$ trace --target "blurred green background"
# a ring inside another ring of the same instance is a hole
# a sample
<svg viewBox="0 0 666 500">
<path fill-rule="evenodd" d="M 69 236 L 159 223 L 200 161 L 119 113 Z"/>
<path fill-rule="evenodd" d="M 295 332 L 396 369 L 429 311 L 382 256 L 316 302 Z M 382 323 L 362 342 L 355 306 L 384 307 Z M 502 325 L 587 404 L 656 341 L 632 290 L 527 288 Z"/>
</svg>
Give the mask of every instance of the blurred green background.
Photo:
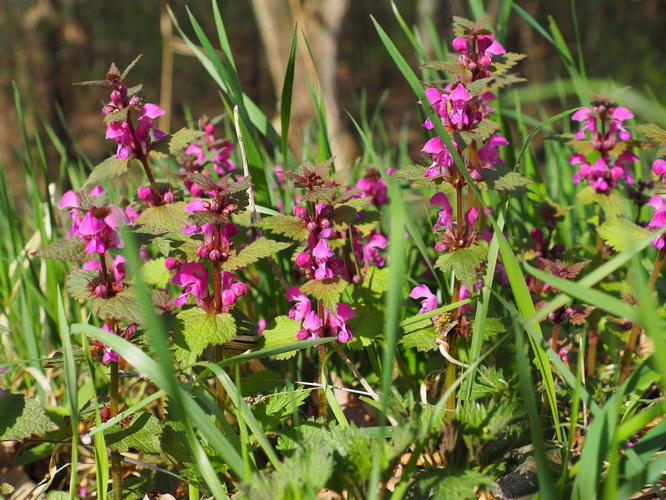
<svg viewBox="0 0 666 500">
<path fill-rule="evenodd" d="M 170 130 L 176 130 L 185 124 L 184 104 L 191 108 L 194 119 L 202 115 L 215 116 L 224 111 L 216 86 L 171 27 L 164 1 L 32 0 L 5 0 L 0 3 L 0 30 L 2 41 L 0 56 L 0 154 L 8 180 L 20 194 L 23 182 L 16 150 L 22 140 L 12 97 L 12 82 L 17 82 L 26 112 L 30 134 L 44 116 L 66 142 L 66 133 L 58 118 L 58 108 L 90 158 L 104 160 L 115 148 L 104 136 L 101 108 L 110 95 L 107 87 L 73 87 L 70 83 L 103 78 L 112 61 L 122 70 L 139 54 L 145 54 L 126 81 L 129 86 L 143 83 L 148 100 L 170 108 Z M 357 117 L 359 96 L 367 92 L 367 108 L 372 111 L 388 88 L 382 116 L 390 132 L 409 119 L 411 135 L 420 136 L 412 94 L 380 42 L 369 16 L 373 14 L 416 68 L 419 63 L 393 15 L 390 2 L 383 0 L 257 0 L 219 2 L 245 92 L 270 116 L 276 115 L 280 68 L 285 66 L 295 20 L 308 33 L 329 108 L 338 108 L 328 115 L 340 124 L 329 128 L 338 139 L 336 152 L 349 162 L 358 154 L 345 109 Z M 547 28 L 551 16 L 576 55 L 576 37 L 571 9 L 575 6 L 583 55 L 589 79 L 612 79 L 618 87 L 631 86 L 636 93 L 648 96 L 647 85 L 661 103 L 666 101 L 665 69 L 666 39 L 662 21 L 666 2 L 651 0 L 588 0 L 576 3 L 532 0 L 516 2 Z M 543 103 L 549 112 L 557 112 L 563 104 L 547 83 L 569 78 L 556 49 L 514 12 L 505 41 L 506 50 L 529 55 L 516 69 L 528 82 L 519 86 L 524 104 Z M 408 24 L 418 26 L 427 42 L 426 18 L 431 19 L 445 47 L 451 47 L 451 15 L 473 17 L 467 1 L 397 0 L 396 5 Z M 193 0 L 188 6 L 212 41 L 217 40 L 209 1 Z M 184 2 L 177 0 L 169 4 L 187 35 L 194 38 Z M 657 107 L 634 98 L 632 111 L 653 120 L 661 120 Z M 484 4 L 492 22 L 503 7 L 501 0 L 492 0 Z M 308 112 L 306 104 L 294 114 L 297 129 L 306 123 Z M 303 81 L 309 62 L 306 57 L 301 57 L 295 75 Z M 416 156 L 421 142 L 418 138 L 411 145 Z M 297 152 L 299 131 L 293 133 Z M 47 150 L 48 158 L 55 158 L 55 151 Z M 173 72 L 167 67 L 172 58 Z"/>
</svg>

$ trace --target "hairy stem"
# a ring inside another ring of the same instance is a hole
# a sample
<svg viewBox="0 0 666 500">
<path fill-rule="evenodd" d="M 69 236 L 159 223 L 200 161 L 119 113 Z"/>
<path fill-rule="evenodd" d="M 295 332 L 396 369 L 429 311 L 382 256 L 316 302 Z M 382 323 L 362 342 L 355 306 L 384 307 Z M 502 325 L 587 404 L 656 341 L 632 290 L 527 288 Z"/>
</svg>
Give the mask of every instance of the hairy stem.
<svg viewBox="0 0 666 500">
<path fill-rule="evenodd" d="M 641 325 L 634 323 L 630 332 L 629 340 L 626 345 L 621 359 L 620 370 L 620 384 L 624 383 L 628 376 L 632 357 L 636 347 L 637 341 L 642 329 Z M 655 285 L 665 257 L 666 257 L 666 246 L 660 250 L 660 251 L 649 279 L 648 286 L 648 294 L 652 291 Z"/>
<path fill-rule="evenodd" d="M 119 402 L 119 375 L 118 362 L 114 361 L 110 361 L 110 417 L 113 418 L 118 414 Z M 122 473 L 121 458 L 119 454 L 115 452 L 111 454 L 111 471 L 114 494 L 114 500 L 122 500 Z"/>
<path fill-rule="evenodd" d="M 319 365 L 320 371 L 319 382 L 322 386 L 319 390 L 319 402 L 318 413 L 319 417 L 323 417 L 325 423 L 327 422 L 328 410 L 325 391 L 323 386 L 328 378 L 328 369 L 326 361 L 327 351 L 327 344 L 323 344 L 318 347 L 319 359 Z M 322 302 L 317 300 L 318 314 L 323 324 L 324 318 L 324 306 Z"/>
<path fill-rule="evenodd" d="M 590 341 L 589 343 L 587 357 L 587 377 L 590 378 L 594 377 L 596 369 L 596 348 L 599 337 L 598 328 L 599 314 L 598 309 L 595 309 L 592 314 L 590 320 L 590 331 L 588 335 Z M 597 236 L 596 263 L 596 268 L 600 267 L 603 262 L 603 240 L 599 234 Z M 603 213 L 601 207 L 598 206 L 598 228 L 603 222 Z M 595 289 L 599 289 L 601 283 L 597 283 L 594 287 Z"/>
</svg>

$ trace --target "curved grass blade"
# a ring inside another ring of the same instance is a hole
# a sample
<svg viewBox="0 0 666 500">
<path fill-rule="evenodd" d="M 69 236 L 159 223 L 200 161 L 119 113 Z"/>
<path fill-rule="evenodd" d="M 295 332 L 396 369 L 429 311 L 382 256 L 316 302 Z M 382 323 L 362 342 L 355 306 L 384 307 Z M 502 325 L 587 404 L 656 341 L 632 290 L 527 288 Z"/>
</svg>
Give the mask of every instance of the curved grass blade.
<svg viewBox="0 0 666 500">
<path fill-rule="evenodd" d="M 290 54 L 286 70 L 281 94 L 280 105 L 281 133 L 282 156 L 285 164 L 285 168 L 287 168 L 288 152 L 288 140 L 290 121 L 293 89 L 294 77 L 298 40 L 298 26 L 296 25 L 294 32 Z"/>
<path fill-rule="evenodd" d="M 71 460 L 70 489 L 70 500 L 76 500 L 78 491 L 78 480 L 77 476 L 78 466 L 78 447 L 79 443 L 78 424 L 79 420 L 78 415 L 78 381 L 72 348 L 70 333 L 70 328 L 67 322 L 61 292 L 58 288 L 58 303 L 57 307 L 59 332 L 62 345 L 62 349 L 64 365 L 65 389 L 67 393 L 70 418 L 72 423 Z"/>
<path fill-rule="evenodd" d="M 527 411 L 530 423 L 530 430 L 536 465 L 540 497 L 547 500 L 554 500 L 557 496 L 554 488 L 546 452 L 544 441 L 544 437 L 536 405 L 534 399 L 535 395 L 535 391 L 532 385 L 529 363 L 524 348 L 525 342 L 518 322 L 514 325 L 517 357 L 517 366 L 520 383 L 520 388 Z"/>
</svg>

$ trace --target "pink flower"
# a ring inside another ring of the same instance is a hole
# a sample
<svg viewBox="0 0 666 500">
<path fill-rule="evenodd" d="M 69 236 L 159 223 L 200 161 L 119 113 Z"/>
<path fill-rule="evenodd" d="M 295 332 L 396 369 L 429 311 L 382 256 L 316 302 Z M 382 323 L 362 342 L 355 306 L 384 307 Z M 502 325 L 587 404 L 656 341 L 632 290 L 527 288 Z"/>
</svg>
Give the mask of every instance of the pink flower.
<svg viewBox="0 0 666 500">
<path fill-rule="evenodd" d="M 429 204 L 436 206 L 440 206 L 443 208 L 438 210 L 439 217 L 434 226 L 435 230 L 441 227 L 445 228 L 448 232 L 452 230 L 453 220 L 453 210 L 445 193 L 439 192 L 432 196 Z"/>
<path fill-rule="evenodd" d="M 329 259 L 335 255 L 325 239 L 320 239 L 313 251 L 312 254 L 315 259 L 317 267 L 315 271 L 315 278 L 318 280 L 322 280 L 326 278 L 333 278 L 333 273 L 331 268 L 327 266 Z"/>
<path fill-rule="evenodd" d="M 437 299 L 435 295 L 431 292 L 427 285 L 422 284 L 413 288 L 409 296 L 414 299 L 421 298 L 425 299 L 421 301 L 421 308 L 418 313 L 421 314 L 432 311 L 437 309 Z"/>
<path fill-rule="evenodd" d="M 363 246 L 364 267 L 368 267 L 373 263 L 380 267 L 382 267 L 385 263 L 380 254 L 378 249 L 384 249 L 388 244 L 387 238 L 379 234 L 373 234 L 370 238 L 367 244 Z"/>
<path fill-rule="evenodd" d="M 478 154 L 481 164 L 481 168 L 493 169 L 495 164 L 508 165 L 500 159 L 498 147 L 508 145 L 508 141 L 501 135 L 495 134 L 490 139 L 486 145 L 479 149 Z"/>
<path fill-rule="evenodd" d="M 660 195 L 654 195 L 647 204 L 655 209 L 653 219 L 649 222 L 649 227 L 656 230 L 666 226 L 666 200 Z M 651 245 L 661 250 L 666 244 L 664 235 L 660 235 Z"/>
<path fill-rule="evenodd" d="M 172 279 L 172 283 L 184 287 L 181 295 L 176 301 L 176 305 L 183 305 L 187 299 L 187 294 L 192 294 L 196 299 L 199 306 L 209 299 L 209 295 L 208 282 L 209 282 L 208 273 L 202 263 L 187 262 L 182 265 L 179 270 Z"/>
<path fill-rule="evenodd" d="M 287 300 L 298 302 L 295 306 L 291 308 L 288 314 L 288 317 L 296 321 L 301 321 L 312 311 L 311 302 L 307 295 L 300 291 L 299 287 L 293 286 L 285 294 Z"/>
<path fill-rule="evenodd" d="M 451 124 L 456 126 L 458 129 L 462 129 L 464 126 L 469 124 L 469 116 L 465 111 L 466 106 L 468 101 L 472 100 L 472 97 L 461 82 L 460 82 L 451 94 L 449 98 L 452 106 L 452 110 L 449 115 L 449 117 Z"/>
</svg>

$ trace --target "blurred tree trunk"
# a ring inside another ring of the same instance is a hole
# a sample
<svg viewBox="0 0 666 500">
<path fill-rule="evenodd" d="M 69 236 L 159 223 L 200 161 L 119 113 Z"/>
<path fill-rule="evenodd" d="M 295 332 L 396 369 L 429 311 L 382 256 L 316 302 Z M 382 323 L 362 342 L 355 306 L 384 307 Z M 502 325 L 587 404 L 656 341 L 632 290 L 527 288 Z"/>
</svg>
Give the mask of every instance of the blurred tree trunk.
<svg viewBox="0 0 666 500">
<path fill-rule="evenodd" d="M 313 64 L 304 42 L 300 38 L 295 76 L 292 107 L 292 125 L 290 129 L 290 144 L 298 157 L 302 144 L 302 134 L 305 123 L 316 116 L 308 87 L 303 72 L 305 70 L 311 82 L 316 85 L 318 75 L 326 108 L 328 133 L 333 154 L 337 156 L 336 169 L 340 169 L 354 160 L 358 153 L 358 146 L 343 124 L 337 97 L 337 66 L 338 40 L 343 20 L 349 5 L 349 0 L 253 0 L 254 11 L 268 58 L 270 72 L 278 102 L 280 97 L 295 25 L 304 33 L 309 42 L 314 60 Z"/>
</svg>

